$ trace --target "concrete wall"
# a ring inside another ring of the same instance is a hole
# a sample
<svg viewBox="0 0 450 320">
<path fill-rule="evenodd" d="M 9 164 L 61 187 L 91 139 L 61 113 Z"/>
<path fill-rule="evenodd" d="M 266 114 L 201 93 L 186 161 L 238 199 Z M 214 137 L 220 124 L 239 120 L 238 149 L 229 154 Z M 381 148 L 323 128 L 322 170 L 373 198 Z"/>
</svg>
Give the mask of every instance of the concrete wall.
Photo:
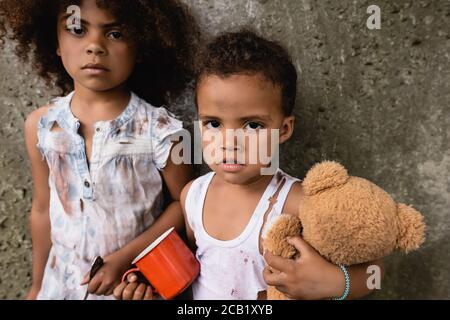
<svg viewBox="0 0 450 320">
<path fill-rule="evenodd" d="M 284 43 L 290 50 L 300 73 L 299 92 L 300 98 L 296 109 L 297 127 L 294 138 L 282 149 L 282 167 L 291 174 L 302 177 L 311 164 L 323 159 L 336 159 L 345 164 L 351 173 L 371 180 L 388 191 L 396 200 L 413 205 L 425 215 L 428 226 L 427 240 L 422 249 L 407 256 L 396 254 L 386 259 L 387 273 L 381 289 L 370 298 L 420 299 L 450 298 L 450 145 L 449 138 L 450 116 L 450 3 L 445 0 L 374 0 L 370 1 L 254 0 L 186 0 L 196 12 L 205 30 L 211 34 L 247 25 L 252 26 L 261 33 Z M 0 298 L 19 298 L 24 296 L 30 281 L 31 261 L 31 244 L 27 223 L 31 198 L 30 176 L 21 130 L 25 115 L 48 99 L 48 91 L 29 69 L 19 64 L 12 54 L 10 42 L 0 57 L 0 249 Z M 375 3 L 382 9 L 382 30 L 368 30 L 366 26 L 367 7 Z M 190 95 L 178 103 L 174 110 L 189 122 L 195 114 Z"/>
</svg>

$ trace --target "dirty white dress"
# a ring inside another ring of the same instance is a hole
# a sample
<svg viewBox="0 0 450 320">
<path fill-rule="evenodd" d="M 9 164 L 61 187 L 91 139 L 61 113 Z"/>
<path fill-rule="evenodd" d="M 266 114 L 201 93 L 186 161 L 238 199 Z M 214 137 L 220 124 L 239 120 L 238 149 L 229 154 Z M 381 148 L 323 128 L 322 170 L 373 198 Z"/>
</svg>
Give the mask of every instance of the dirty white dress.
<svg viewBox="0 0 450 320">
<path fill-rule="evenodd" d="M 52 246 L 45 269 L 41 290 L 38 295 L 38 299 L 83 299 L 88 286 L 80 286 L 81 279 L 89 270 L 94 259 L 98 256 L 104 257 L 123 247 L 139 235 L 152 224 L 162 211 L 162 179 L 160 172 L 165 166 L 173 143 L 170 137 L 182 131 L 182 122 L 178 120 L 164 108 L 156 108 L 132 93 L 130 101 L 121 115 L 114 120 L 96 123 L 92 146 L 92 155 L 89 165 L 86 156 L 84 139 L 78 134 L 80 123 L 71 112 L 70 103 L 73 96 L 73 92 L 67 96 L 54 100 L 48 114 L 40 119 L 38 130 L 38 147 L 48 163 L 49 171 L 51 238 Z M 90 294 L 89 299 L 110 299 L 113 297 L 98 297 Z"/>
</svg>

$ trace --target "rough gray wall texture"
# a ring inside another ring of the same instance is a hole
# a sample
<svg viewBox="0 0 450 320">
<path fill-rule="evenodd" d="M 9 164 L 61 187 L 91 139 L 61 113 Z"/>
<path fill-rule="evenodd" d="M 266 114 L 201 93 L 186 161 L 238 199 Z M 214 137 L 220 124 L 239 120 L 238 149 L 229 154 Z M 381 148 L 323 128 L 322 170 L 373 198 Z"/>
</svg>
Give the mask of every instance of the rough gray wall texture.
<svg viewBox="0 0 450 320">
<path fill-rule="evenodd" d="M 296 110 L 297 124 L 296 134 L 282 150 L 282 165 L 289 173 L 302 177 L 311 164 L 322 159 L 335 159 L 343 162 L 352 174 L 368 178 L 387 190 L 396 200 L 413 205 L 425 215 L 428 226 L 427 241 L 421 250 L 407 256 L 396 254 L 386 259 L 387 273 L 381 289 L 370 298 L 420 299 L 450 298 L 450 145 L 449 138 L 450 116 L 450 2 L 446 0 L 425 1 L 377 0 L 366 1 L 258 0 L 185 0 L 190 4 L 207 32 L 212 34 L 246 25 L 273 39 L 278 39 L 288 47 L 293 56 L 300 75 L 298 105 Z M 31 247 L 27 217 L 30 209 L 31 191 L 30 177 L 21 130 L 25 114 L 49 99 L 48 91 L 32 72 L 30 67 L 21 66 L 12 55 L 11 44 L 0 56 L 0 144 L 0 298 L 23 298 L 30 283 Z M 371 30 L 366 29 L 367 7 L 372 4 L 378 4 L 382 11 L 382 30 Z M 174 111 L 189 121 L 195 115 L 189 95 L 178 103 Z"/>
</svg>

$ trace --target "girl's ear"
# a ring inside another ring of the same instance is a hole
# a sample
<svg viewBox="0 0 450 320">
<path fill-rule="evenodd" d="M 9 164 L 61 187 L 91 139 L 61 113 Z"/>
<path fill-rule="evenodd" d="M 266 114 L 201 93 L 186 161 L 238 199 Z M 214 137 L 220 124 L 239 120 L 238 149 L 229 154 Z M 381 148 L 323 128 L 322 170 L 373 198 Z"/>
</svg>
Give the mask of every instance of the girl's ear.
<svg viewBox="0 0 450 320">
<path fill-rule="evenodd" d="M 284 118 L 283 123 L 280 130 L 280 135 L 279 140 L 280 138 L 280 144 L 281 144 L 287 141 L 292 135 L 294 130 L 295 118 L 294 116 L 289 116 Z"/>
<path fill-rule="evenodd" d="M 59 46 L 59 44 L 56 51 L 56 52 L 58 56 L 61 56 L 61 52 Z"/>
</svg>

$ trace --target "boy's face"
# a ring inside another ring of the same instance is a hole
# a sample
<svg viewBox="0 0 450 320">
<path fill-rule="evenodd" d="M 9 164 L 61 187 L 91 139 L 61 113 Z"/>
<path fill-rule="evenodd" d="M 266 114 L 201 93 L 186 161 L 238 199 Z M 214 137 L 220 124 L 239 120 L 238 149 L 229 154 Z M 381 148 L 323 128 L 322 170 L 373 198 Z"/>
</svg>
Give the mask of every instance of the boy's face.
<svg viewBox="0 0 450 320">
<path fill-rule="evenodd" d="M 294 116 L 286 117 L 283 112 L 281 88 L 266 80 L 260 74 L 254 75 L 234 75 L 224 78 L 214 75 L 203 76 L 197 87 L 197 100 L 199 117 L 202 134 L 202 143 L 204 158 L 212 170 L 224 180 L 234 184 L 249 184 L 261 178 L 261 169 L 269 167 L 274 145 L 285 142 L 292 134 L 294 123 Z M 244 139 L 232 135 L 233 132 L 239 134 L 244 133 Z M 278 132 L 279 139 L 272 134 Z"/>
<path fill-rule="evenodd" d="M 134 44 L 127 36 L 114 16 L 107 10 L 98 7 L 95 0 L 83 0 L 80 5 L 81 13 L 81 27 L 70 27 L 69 18 L 72 14 L 61 13 L 58 18 L 58 54 L 61 58 L 65 68 L 69 74 L 74 80 L 75 86 L 79 85 L 94 91 L 104 91 L 112 89 L 125 83 L 132 73 L 135 65 L 136 55 L 136 49 Z"/>
</svg>

